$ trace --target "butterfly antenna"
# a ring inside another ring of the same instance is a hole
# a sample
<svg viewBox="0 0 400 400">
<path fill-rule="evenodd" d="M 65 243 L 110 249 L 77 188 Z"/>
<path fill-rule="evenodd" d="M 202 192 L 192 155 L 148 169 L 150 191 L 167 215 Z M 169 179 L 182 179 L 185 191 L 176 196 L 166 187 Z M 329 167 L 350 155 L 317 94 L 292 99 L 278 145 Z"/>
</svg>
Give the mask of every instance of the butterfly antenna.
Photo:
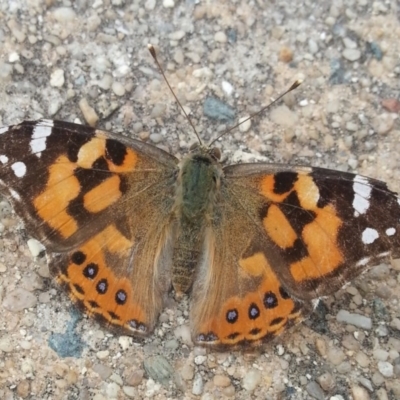
<svg viewBox="0 0 400 400">
<path fill-rule="evenodd" d="M 290 87 L 289 89 L 288 89 L 277 97 L 277 98 L 267 105 L 263 107 L 258 111 L 252 114 L 248 117 L 235 125 L 231 127 L 226 130 L 211 142 L 209 145 L 210 146 L 217 141 L 223 136 L 235 129 L 242 124 L 260 114 L 270 107 L 276 103 L 284 96 L 298 87 L 302 82 L 302 80 L 296 80 Z"/>
<path fill-rule="evenodd" d="M 169 83 L 161 66 L 157 58 L 156 52 L 154 46 L 150 44 L 148 44 L 148 49 L 153 58 L 161 73 L 163 77 L 163 78 L 175 99 L 191 126 L 201 146 L 203 144 L 197 131 L 189 116 L 188 115 L 176 95 Z"/>
</svg>

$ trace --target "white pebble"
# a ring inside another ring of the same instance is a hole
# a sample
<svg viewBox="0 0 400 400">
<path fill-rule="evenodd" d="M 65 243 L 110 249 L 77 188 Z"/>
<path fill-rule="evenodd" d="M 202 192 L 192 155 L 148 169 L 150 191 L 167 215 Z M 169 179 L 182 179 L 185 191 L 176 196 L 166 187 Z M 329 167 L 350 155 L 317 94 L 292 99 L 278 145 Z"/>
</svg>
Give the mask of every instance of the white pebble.
<svg viewBox="0 0 400 400">
<path fill-rule="evenodd" d="M 123 96 L 125 93 L 125 87 L 119 82 L 114 81 L 111 88 L 115 95 L 119 96 Z"/>
<path fill-rule="evenodd" d="M 13 52 L 9 54 L 8 60 L 11 64 L 12 63 L 16 62 L 20 60 L 19 54 L 17 52 Z"/>
<path fill-rule="evenodd" d="M 132 339 L 130 337 L 126 336 L 120 336 L 118 340 L 118 341 L 120 345 L 123 350 L 127 350 L 130 346 L 132 342 Z"/>
<path fill-rule="evenodd" d="M 357 47 L 357 43 L 354 41 L 346 37 L 344 38 L 343 39 L 343 44 L 344 44 L 346 48 L 351 49 L 356 49 Z"/>
<path fill-rule="evenodd" d="M 194 361 L 196 365 L 200 365 L 204 363 L 206 361 L 207 357 L 202 355 L 201 355 L 194 357 Z"/>
<path fill-rule="evenodd" d="M 76 15 L 73 9 L 68 7 L 62 7 L 55 9 L 53 12 L 53 16 L 57 21 L 62 23 L 69 22 L 73 21 L 76 17 Z"/>
<path fill-rule="evenodd" d="M 174 0 L 163 0 L 163 7 L 166 8 L 172 8 L 176 5 L 175 4 Z"/>
<path fill-rule="evenodd" d="M 244 133 L 245 132 L 249 131 L 249 130 L 251 126 L 251 119 L 248 119 L 248 116 L 247 116 L 240 118 L 239 121 L 240 124 L 239 127 L 240 132 Z"/>
<path fill-rule="evenodd" d="M 45 250 L 45 248 L 40 242 L 35 239 L 29 239 L 27 242 L 28 247 L 33 257 L 36 257 Z"/>
<path fill-rule="evenodd" d="M 37 303 L 37 299 L 35 295 L 22 288 L 19 288 L 7 293 L 2 303 L 3 307 L 10 311 L 15 312 L 21 311 L 25 309 L 34 307 Z"/>
<path fill-rule="evenodd" d="M 344 322 L 361 328 L 364 329 L 370 330 L 372 327 L 372 322 L 371 318 L 363 316 L 359 314 L 354 314 L 349 312 L 345 310 L 340 310 L 338 313 L 336 318 L 338 322 Z"/>
<path fill-rule="evenodd" d="M 176 338 L 180 339 L 183 343 L 187 345 L 192 346 L 192 340 L 191 338 L 190 327 L 186 324 L 178 326 L 174 331 L 174 334 Z"/>
<path fill-rule="evenodd" d="M 351 49 L 345 48 L 347 49 L 343 50 L 342 54 L 344 58 L 350 61 L 354 61 L 358 60 L 361 56 L 361 51 L 357 49 Z"/>
<path fill-rule="evenodd" d="M 381 374 L 385 377 L 389 378 L 393 376 L 393 365 L 388 362 L 383 361 L 379 361 L 378 364 L 378 369 Z"/>
<path fill-rule="evenodd" d="M 229 96 L 232 94 L 233 90 L 233 86 L 228 82 L 224 80 L 221 85 L 224 92 Z"/>
<path fill-rule="evenodd" d="M 192 394 L 198 396 L 202 394 L 203 393 L 204 383 L 201 374 L 197 373 L 194 378 L 192 389 Z"/>
<path fill-rule="evenodd" d="M 97 358 L 100 359 L 104 359 L 108 357 L 109 356 L 109 352 L 108 350 L 104 350 L 102 351 L 98 351 L 96 354 Z"/>
<path fill-rule="evenodd" d="M 11 340 L 11 339 L 7 336 L 0 338 L 0 351 L 2 351 L 8 353 L 12 351 L 13 351 L 13 346 Z"/>
<path fill-rule="evenodd" d="M 56 69 L 51 73 L 50 80 L 50 85 L 54 87 L 62 87 L 64 84 L 65 83 L 64 72 L 62 69 Z"/>
<path fill-rule="evenodd" d="M 218 31 L 220 32 L 216 32 L 214 36 L 214 39 L 216 42 L 225 43 L 227 42 L 227 38 L 226 34 L 222 31 Z"/>
<path fill-rule="evenodd" d="M 250 392 L 254 391 L 260 383 L 261 381 L 262 376 L 260 371 L 256 369 L 250 369 L 246 374 L 243 379 L 242 383 L 242 387 L 246 390 Z"/>
</svg>

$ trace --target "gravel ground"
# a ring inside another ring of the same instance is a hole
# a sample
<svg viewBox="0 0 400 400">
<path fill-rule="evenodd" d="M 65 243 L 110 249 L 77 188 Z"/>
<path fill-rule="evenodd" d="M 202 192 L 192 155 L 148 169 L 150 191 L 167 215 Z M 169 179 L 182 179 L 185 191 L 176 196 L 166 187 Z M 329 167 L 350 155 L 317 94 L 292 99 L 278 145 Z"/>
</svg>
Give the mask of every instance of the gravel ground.
<svg viewBox="0 0 400 400">
<path fill-rule="evenodd" d="M 209 1 L 40 0 L 0 0 L 0 91 L 0 125 L 14 124 L 25 119 L 50 118 L 85 123 L 146 140 L 177 155 L 185 154 L 195 137 L 162 79 L 146 47 L 149 42 L 155 46 L 171 84 L 205 142 L 236 120 L 256 111 L 287 88 L 298 77 L 305 81 L 280 104 L 225 136 L 220 143 L 225 159 L 232 163 L 255 160 L 312 165 L 356 172 L 384 180 L 400 191 L 399 60 L 400 14 L 396 1 L 343 0 L 315 2 Z M 324 300 L 312 318 L 276 340 L 261 353 L 216 353 L 192 346 L 188 332 L 187 301 L 177 304 L 172 300 L 163 313 L 155 333 L 141 344 L 127 337 L 115 337 L 72 309 L 70 301 L 52 282 L 40 247 L 28 237 L 6 201 L 0 199 L 0 399 L 197 399 L 329 399 L 333 400 L 400 399 L 400 261 L 379 265 L 335 295 Z"/>
</svg>

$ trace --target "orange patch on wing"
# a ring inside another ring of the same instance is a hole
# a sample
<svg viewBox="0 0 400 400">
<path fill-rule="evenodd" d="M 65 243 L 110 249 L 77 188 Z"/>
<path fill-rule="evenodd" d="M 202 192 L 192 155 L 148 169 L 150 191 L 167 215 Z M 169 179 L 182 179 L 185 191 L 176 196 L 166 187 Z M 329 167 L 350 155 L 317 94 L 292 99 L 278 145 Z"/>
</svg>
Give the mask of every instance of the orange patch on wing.
<svg viewBox="0 0 400 400">
<path fill-rule="evenodd" d="M 106 251 L 113 253 L 120 253 L 125 252 L 132 247 L 132 242 L 122 235 L 115 226 L 109 226 L 90 240 L 81 246 L 79 250 L 86 255 L 85 263 L 81 265 L 77 265 L 73 263 L 69 264 L 67 268 L 67 274 L 58 277 L 59 281 L 67 283 L 69 287 L 72 300 L 78 300 L 82 301 L 88 314 L 100 314 L 107 320 L 114 325 L 118 325 L 127 329 L 131 329 L 128 322 L 135 320 L 139 322 L 146 323 L 146 316 L 144 310 L 137 304 L 133 302 L 133 289 L 132 284 L 128 278 L 119 277 L 115 274 L 111 265 L 107 265 Z M 83 274 L 83 269 L 90 264 L 95 264 L 98 268 L 98 272 L 94 279 L 87 278 Z M 102 280 L 107 280 L 107 290 L 105 294 L 99 294 L 95 286 Z M 116 301 L 117 292 L 123 290 L 127 296 L 127 301 L 123 304 L 118 304 Z M 115 313 L 118 317 L 116 320 L 109 312 Z M 78 285 L 79 289 L 74 285 Z"/>
<path fill-rule="evenodd" d="M 86 210 L 90 212 L 95 213 L 102 211 L 110 206 L 116 202 L 120 198 L 122 194 L 120 190 L 120 179 L 117 175 L 113 175 L 84 195 L 83 203 Z"/>
<path fill-rule="evenodd" d="M 120 165 L 116 165 L 111 162 L 107 160 L 110 171 L 113 172 L 120 173 L 133 171 L 136 167 L 138 161 L 138 157 L 136 152 L 129 148 L 126 148 L 126 154 L 123 163 Z"/>
<path fill-rule="evenodd" d="M 298 179 L 295 183 L 294 187 L 297 193 L 298 198 L 300 203 L 302 207 L 309 210 L 313 210 L 317 207 L 317 203 L 319 199 L 319 190 L 317 186 L 310 175 L 299 175 Z"/>
<path fill-rule="evenodd" d="M 76 198 L 80 192 L 79 180 L 73 175 L 76 165 L 72 163 L 64 156 L 60 156 L 54 164 L 49 167 L 49 178 L 45 189 L 35 198 L 33 202 L 38 215 L 51 227 L 61 234 L 65 238 L 69 237 L 77 231 L 78 227 L 77 223 L 66 211 L 70 201 Z"/>
<path fill-rule="evenodd" d="M 245 272 L 250 275 L 255 276 L 259 276 L 266 272 L 266 268 L 270 268 L 267 259 L 263 253 L 259 252 L 247 258 L 244 258 L 238 261 L 241 268 L 240 272 Z"/>
<path fill-rule="evenodd" d="M 272 202 L 281 202 L 287 197 L 290 192 L 290 191 L 286 193 L 282 194 L 278 194 L 274 192 L 275 182 L 275 177 L 272 173 L 272 175 L 267 175 L 261 180 L 260 185 L 260 191 L 262 195 Z"/>
<path fill-rule="evenodd" d="M 79 150 L 78 155 L 77 166 L 82 167 L 80 168 L 90 169 L 95 161 L 100 157 L 105 157 L 105 151 L 106 139 L 100 135 L 93 138 L 88 142 L 81 146 Z"/>
<path fill-rule="evenodd" d="M 114 225 L 110 225 L 97 235 L 96 238 L 101 241 L 106 243 L 106 247 L 109 252 L 114 253 L 124 253 L 132 248 L 133 242 L 124 236 Z"/>
<path fill-rule="evenodd" d="M 220 312 L 209 320 L 204 322 L 201 327 L 200 331 L 205 333 L 212 332 L 218 337 L 218 341 L 222 344 L 234 345 L 242 341 L 247 341 L 255 345 L 259 344 L 259 341 L 269 334 L 276 336 L 280 334 L 284 331 L 289 320 L 295 320 L 300 322 L 301 310 L 295 311 L 295 302 L 290 298 L 283 298 L 280 291 L 281 284 L 271 267 L 265 262 L 263 266 L 263 279 L 256 291 L 247 293 L 243 297 L 235 296 L 228 299 L 221 308 Z M 265 307 L 265 296 L 275 295 L 277 303 L 275 307 Z M 257 254 L 241 261 L 244 265 L 248 262 L 252 264 L 254 260 L 261 259 Z M 232 313 L 237 316 L 236 322 L 228 322 L 227 315 Z M 259 314 L 257 318 L 250 318 L 250 311 L 256 312 L 258 309 Z"/>
<path fill-rule="evenodd" d="M 292 246 L 297 238 L 297 235 L 290 223 L 286 217 L 279 208 L 279 207 L 275 205 L 271 205 L 268 209 L 266 217 L 263 220 L 263 225 L 267 233 L 271 240 L 281 248 L 287 248 Z"/>
<path fill-rule="evenodd" d="M 317 211 L 317 215 L 314 221 L 304 227 L 302 235 L 303 240 L 307 247 L 309 256 L 296 263 L 292 264 L 290 269 L 294 280 L 300 282 L 309 279 L 319 278 L 334 271 L 343 261 L 343 255 L 337 245 L 337 239 L 338 231 L 342 223 L 341 219 L 337 216 L 334 207 L 329 205 Z"/>
</svg>

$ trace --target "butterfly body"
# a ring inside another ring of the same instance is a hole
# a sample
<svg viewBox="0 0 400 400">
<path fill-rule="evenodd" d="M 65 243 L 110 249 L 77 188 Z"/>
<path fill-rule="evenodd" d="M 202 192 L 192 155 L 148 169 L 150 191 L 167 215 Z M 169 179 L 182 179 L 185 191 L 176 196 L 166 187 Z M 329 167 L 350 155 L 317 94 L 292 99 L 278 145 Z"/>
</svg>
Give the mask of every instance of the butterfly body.
<svg viewBox="0 0 400 400">
<path fill-rule="evenodd" d="M 172 287 L 178 296 L 188 292 L 191 300 L 190 323 L 193 340 L 196 344 L 222 349 L 259 346 L 306 318 L 313 309 L 313 300 L 333 293 L 370 266 L 389 258 L 400 256 L 400 202 L 397 194 L 389 190 L 385 183 L 358 175 L 316 168 L 261 163 L 221 166 L 217 151 L 200 146 L 181 160 L 149 144 L 92 128 L 60 121 L 38 120 L 0 129 L 0 190 L 11 202 L 30 234 L 46 246 L 51 273 L 77 306 L 115 332 L 142 337 L 150 335 Z"/>
<path fill-rule="evenodd" d="M 192 285 L 194 276 L 200 257 L 205 238 L 205 232 L 210 223 L 212 212 L 217 199 L 222 170 L 216 159 L 211 156 L 211 152 L 207 148 L 199 147 L 194 152 L 182 160 L 178 177 L 176 198 L 177 202 L 176 211 L 178 231 L 176 236 L 172 262 L 173 287 L 178 295 L 188 292 Z"/>
</svg>

